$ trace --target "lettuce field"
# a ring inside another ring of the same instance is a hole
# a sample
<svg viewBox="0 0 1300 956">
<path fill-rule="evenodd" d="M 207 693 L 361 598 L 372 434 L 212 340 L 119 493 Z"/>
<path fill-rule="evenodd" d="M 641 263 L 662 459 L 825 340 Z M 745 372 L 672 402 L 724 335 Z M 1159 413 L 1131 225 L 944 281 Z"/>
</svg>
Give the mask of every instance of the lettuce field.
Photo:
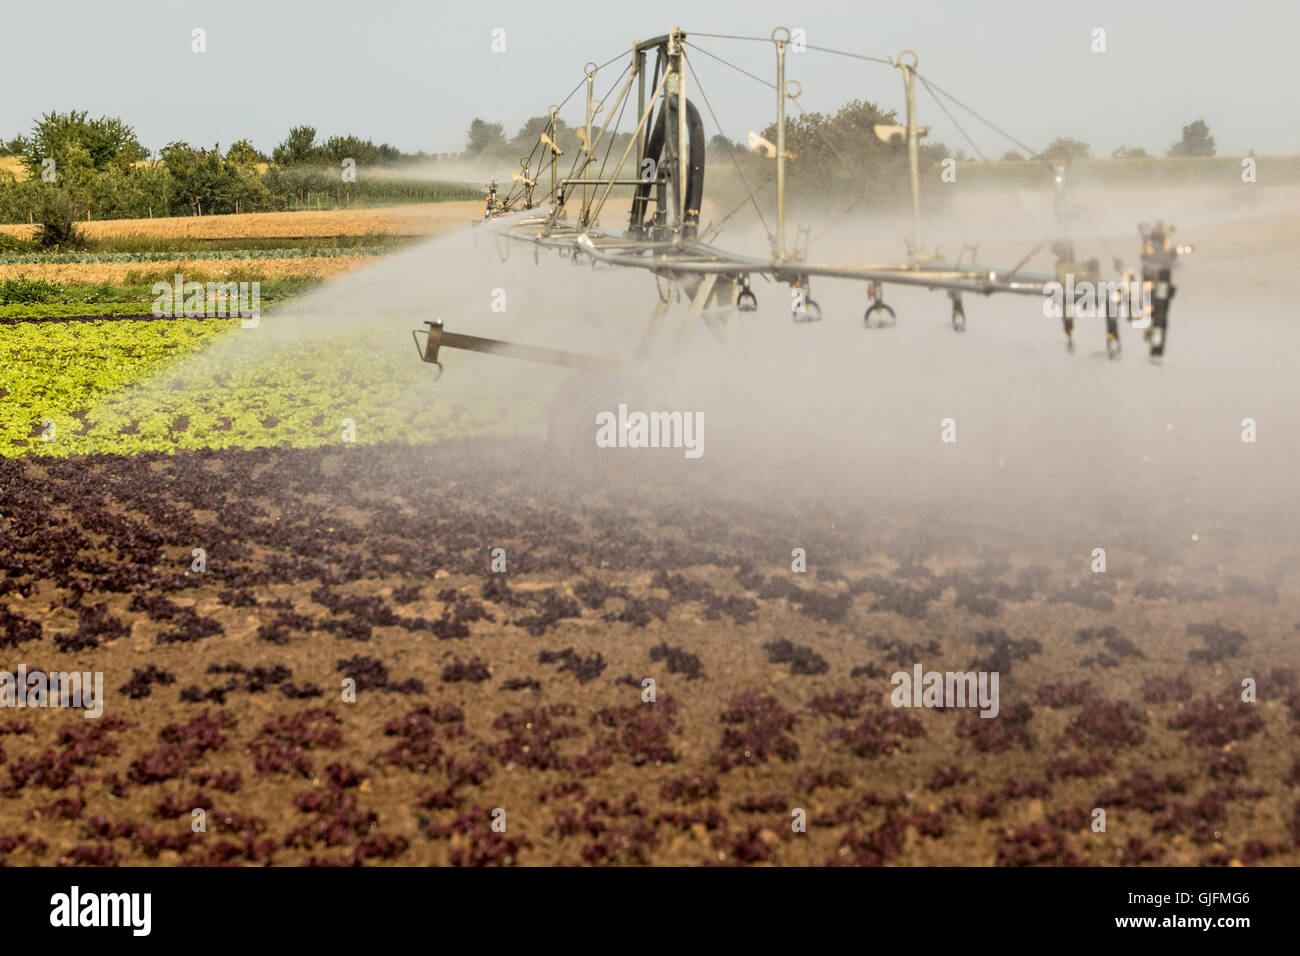
<svg viewBox="0 0 1300 956">
<path fill-rule="evenodd" d="M 0 454 L 9 457 L 24 455 L 130 454 L 181 449 L 272 446 L 311 447 L 345 440 L 368 444 L 390 441 L 425 441 L 490 428 L 491 419 L 448 409 L 428 408 L 428 376 L 399 338 L 378 368 L 371 335 L 362 333 L 313 345 L 309 338 L 291 352 L 269 350 L 218 372 L 197 363 L 198 382 L 186 383 L 176 368 L 179 359 L 201 358 L 204 348 L 223 338 L 259 335 L 261 328 L 242 328 L 242 319 L 107 319 L 74 322 L 51 320 L 0 325 Z M 354 372 L 363 358 L 371 373 L 361 377 Z"/>
</svg>

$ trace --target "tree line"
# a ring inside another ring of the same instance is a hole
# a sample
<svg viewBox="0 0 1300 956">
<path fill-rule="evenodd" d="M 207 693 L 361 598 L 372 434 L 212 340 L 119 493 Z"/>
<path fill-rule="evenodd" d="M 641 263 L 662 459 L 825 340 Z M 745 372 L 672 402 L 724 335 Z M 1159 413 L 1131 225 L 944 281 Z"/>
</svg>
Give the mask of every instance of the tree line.
<svg viewBox="0 0 1300 956">
<path fill-rule="evenodd" d="M 1216 155 L 1217 145 L 1205 122 L 1198 119 L 1182 128 L 1181 138 L 1169 146 L 1165 152 L 1166 158 L 1212 157 Z M 1029 158 L 1056 160 L 1088 159 L 1093 157 L 1090 145 L 1070 137 L 1054 139 L 1037 157 L 1027 157 L 1014 150 L 1002 155 L 1002 160 L 1023 160 Z M 1147 158 L 1151 156 L 1145 148 L 1122 145 L 1111 151 L 1110 159 L 1130 159 Z"/>
<path fill-rule="evenodd" d="M 294 126 L 268 156 L 242 138 L 224 150 L 176 140 L 153 152 L 143 146 L 131 127 L 118 117 L 91 118 L 86 111 L 49 112 L 36 121 L 30 133 L 0 142 L 0 155 L 18 156 L 27 175 L 22 180 L 0 168 L 0 222 L 44 222 L 52 213 L 76 220 L 232 213 L 385 202 L 478 197 L 473 186 L 401 180 L 401 167 L 430 157 L 354 136 L 334 136 L 322 140 L 313 126 Z M 808 113 L 788 120 L 787 149 L 800 160 L 788 167 L 791 194 L 850 196 L 855 203 L 882 201 L 905 181 L 905 151 L 879 140 L 873 126 L 900 123 L 897 112 L 855 100 L 833 114 Z M 470 158 L 502 163 L 502 170 L 517 171 L 521 158 L 530 157 L 530 175 L 541 173 L 548 158 L 538 146 L 538 135 L 548 131 L 564 154 L 557 165 L 564 175 L 580 152 L 579 130 L 560 120 L 551 131 L 549 116 L 535 116 L 508 137 L 502 125 L 475 118 L 467 130 L 466 151 Z M 770 178 L 770 163 L 719 133 L 708 142 L 713 159 L 734 162 L 754 187 Z M 1216 143 L 1203 120 L 1183 126 L 1181 138 L 1165 151 L 1170 157 L 1215 155 Z M 1002 160 L 1071 160 L 1091 157 L 1090 145 L 1066 136 L 1053 141 L 1041 154 L 1026 157 L 1012 150 Z M 625 131 L 600 142 L 596 167 L 611 172 L 632 135 Z M 926 143 L 920 148 L 925 162 L 969 159 L 961 149 L 952 154 L 942 143 Z M 1123 146 L 1111 153 L 1114 159 L 1147 157 L 1145 149 Z M 343 163 L 350 160 L 363 173 L 349 180 Z M 390 170 L 386 176 L 365 176 L 364 170 Z M 761 134 L 775 141 L 774 123 Z"/>
<path fill-rule="evenodd" d="M 886 207 L 908 193 L 906 150 L 881 140 L 875 133 L 876 125 L 900 125 L 903 121 L 895 110 L 884 110 L 872 103 L 854 100 L 832 114 L 809 113 L 787 118 L 786 149 L 796 160 L 787 166 L 787 187 L 793 199 L 837 205 L 847 201 L 857 207 Z M 516 171 L 521 158 L 530 157 L 530 176 L 546 168 L 547 153 L 538 147 L 538 134 L 548 132 L 565 154 L 557 160 L 561 176 L 568 173 L 580 146 L 576 129 L 559 120 L 551 132 L 549 115 L 529 118 L 513 136 L 507 136 L 503 125 L 475 118 L 466 132 L 466 154 Z M 773 176 L 773 163 L 717 132 L 707 143 L 711 161 L 737 165 L 749 188 L 765 185 Z M 998 157 L 1004 161 L 1068 161 L 1093 157 L 1090 145 L 1077 139 L 1063 136 L 1052 141 L 1041 153 L 1027 155 L 1012 150 Z M 1165 151 L 1168 157 L 1214 156 L 1217 144 L 1203 119 L 1184 126 L 1181 137 Z M 631 134 L 623 133 L 599 145 L 596 168 L 611 174 Z M 951 151 L 945 144 L 921 141 L 920 152 L 922 163 L 934 165 L 950 157 L 964 163 L 972 160 L 964 150 Z M 1150 155 L 1140 147 L 1121 146 L 1110 154 L 1115 159 L 1141 158 Z M 774 144 L 776 131 L 774 122 L 759 134 Z M 622 175 L 633 175 L 637 157 L 631 158 Z M 923 178 L 923 189 L 933 190 L 932 176 Z M 612 160 L 605 161 L 607 147 Z"/>
<path fill-rule="evenodd" d="M 309 207 L 315 202 L 332 206 L 354 203 L 446 198 L 447 184 L 401 181 L 400 167 L 429 158 L 427 153 L 405 153 L 386 143 L 377 144 L 355 136 L 334 136 L 320 141 L 315 127 L 295 126 L 268 157 L 243 138 L 226 148 L 197 146 L 178 140 L 151 152 L 141 144 L 133 129 L 118 117 L 91 118 L 86 111 L 51 112 L 38 119 L 30 133 L 0 143 L 0 155 L 18 156 L 26 174 L 24 179 L 0 169 L 0 222 L 35 222 L 54 204 L 71 210 L 76 219 L 135 218 L 265 211 Z M 349 182 L 343 161 L 350 160 L 360 172 Z M 367 177 L 364 173 L 379 167 L 394 171 L 389 176 Z M 478 195 L 465 189 L 467 199 Z"/>
</svg>

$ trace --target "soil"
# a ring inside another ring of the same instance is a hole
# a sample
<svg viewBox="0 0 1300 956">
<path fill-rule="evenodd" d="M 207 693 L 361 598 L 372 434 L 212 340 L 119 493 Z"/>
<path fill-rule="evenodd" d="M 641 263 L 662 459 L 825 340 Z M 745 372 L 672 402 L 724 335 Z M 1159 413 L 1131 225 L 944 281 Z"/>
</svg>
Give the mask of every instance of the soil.
<svg viewBox="0 0 1300 956">
<path fill-rule="evenodd" d="M 12 864 L 775 864 L 779 865 L 1300 864 L 1300 653 L 1300 574 L 1256 540 L 1230 574 L 1157 556 L 1134 571 L 1080 576 L 1034 536 L 1035 514 L 969 514 L 940 526 L 902 509 L 818 506 L 815 496 L 781 498 L 711 482 L 588 486 L 522 439 L 441 444 L 0 461 L 0 667 L 103 673 L 106 700 L 99 720 L 62 708 L 0 710 L 0 862 Z M 972 707 L 891 707 L 892 674 L 923 670 L 999 672 L 999 715 L 982 719 Z M 806 550 L 807 571 L 792 570 L 792 549 Z M 1242 702 L 1244 678 L 1253 680 L 1255 701 Z"/>
</svg>

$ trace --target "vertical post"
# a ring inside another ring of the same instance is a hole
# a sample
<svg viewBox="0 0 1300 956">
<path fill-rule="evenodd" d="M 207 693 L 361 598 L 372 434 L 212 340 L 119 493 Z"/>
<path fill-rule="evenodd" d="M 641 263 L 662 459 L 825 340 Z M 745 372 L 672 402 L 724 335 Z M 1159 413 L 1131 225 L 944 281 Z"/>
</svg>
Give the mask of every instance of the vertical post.
<svg viewBox="0 0 1300 956">
<path fill-rule="evenodd" d="M 667 106 L 670 101 L 669 92 L 673 79 L 668 57 L 668 43 L 657 46 L 656 57 L 656 73 L 662 75 L 661 86 L 651 94 L 651 106 L 662 98 L 662 102 L 659 107 L 665 118 L 665 130 L 661 156 L 666 158 L 671 168 L 672 144 L 674 129 L 667 121 Z M 665 170 L 659 165 L 655 166 L 654 198 L 656 207 L 655 226 L 662 226 L 670 220 L 668 196 L 665 175 L 670 170 Z M 647 126 L 646 130 L 647 142 L 653 135 L 653 126 Z"/>
<path fill-rule="evenodd" d="M 686 77 L 683 43 L 684 39 L 679 28 L 675 28 L 673 32 L 676 38 L 678 54 L 676 64 L 679 75 L 678 92 L 678 106 L 677 165 L 679 192 L 679 208 L 681 212 L 680 222 L 684 222 L 686 218 L 687 184 L 689 164 L 689 152 L 687 130 Z"/>
<path fill-rule="evenodd" d="M 557 200 L 557 191 L 558 187 L 557 176 L 557 159 L 555 147 L 553 144 L 550 148 L 551 154 L 551 180 L 550 203 L 554 204 Z M 553 106 L 550 112 L 551 119 L 549 136 L 554 145 L 557 136 L 558 108 Z"/>
<path fill-rule="evenodd" d="M 645 68 L 646 60 L 644 51 L 636 49 L 634 64 L 638 79 L 638 100 L 637 117 L 645 114 Z M 646 137 L 646 132 L 644 128 L 639 128 L 636 135 L 636 152 L 637 162 L 635 178 L 641 179 L 641 164 L 645 153 Z"/>
<path fill-rule="evenodd" d="M 590 63 L 586 75 L 586 84 L 587 88 L 586 103 L 585 136 L 583 150 L 585 156 L 580 173 L 584 180 L 582 213 L 580 219 L 580 225 L 586 225 L 590 201 L 590 186 L 584 181 L 590 178 L 587 174 L 592 160 L 592 137 L 593 93 L 595 72 Z"/>
<path fill-rule="evenodd" d="M 777 59 L 777 73 L 776 88 L 777 94 L 776 165 L 777 173 L 776 182 L 777 186 L 776 245 L 775 256 L 778 261 L 784 259 L 785 253 L 785 160 L 786 156 L 785 125 L 785 99 L 786 91 L 785 68 L 786 45 L 790 35 L 788 29 L 782 27 L 773 30 L 772 39 L 776 45 Z M 777 34 L 784 31 L 785 39 L 778 39 Z"/>
<path fill-rule="evenodd" d="M 685 87 L 682 81 L 681 56 L 681 30 L 674 27 L 664 45 L 663 78 L 663 126 L 664 154 L 667 158 L 669 176 L 672 180 L 672 190 L 668 197 L 668 227 L 675 235 L 680 226 L 685 205 L 685 166 L 681 164 L 686 134 L 686 106 L 680 99 Z M 665 204 L 659 201 L 659 208 L 662 212 Z M 660 191 L 664 180 L 660 179 Z"/>
<path fill-rule="evenodd" d="M 684 160 L 686 137 L 685 81 L 682 54 L 682 36 L 680 28 L 675 28 L 670 32 L 666 46 L 664 99 L 665 133 L 666 154 L 669 162 L 672 184 L 669 226 L 676 232 L 684 219 L 686 166 Z"/>
<path fill-rule="evenodd" d="M 910 258 L 914 261 L 920 253 L 920 206 L 919 183 L 919 150 L 915 116 L 915 67 L 917 63 L 916 55 L 911 51 L 904 51 L 899 58 L 898 63 L 903 72 L 906 97 L 908 154 L 912 199 L 912 236 Z M 912 57 L 911 63 L 904 62 L 903 57 L 910 53 Z"/>
</svg>

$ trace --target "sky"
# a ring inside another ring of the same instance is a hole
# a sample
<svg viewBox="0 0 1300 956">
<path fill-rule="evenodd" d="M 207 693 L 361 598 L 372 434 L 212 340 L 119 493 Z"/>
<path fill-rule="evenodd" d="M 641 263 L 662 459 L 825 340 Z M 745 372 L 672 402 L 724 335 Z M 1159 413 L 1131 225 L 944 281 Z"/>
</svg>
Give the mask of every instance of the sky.
<svg viewBox="0 0 1300 956">
<path fill-rule="evenodd" d="M 1300 85 L 1299 0 L 1106 0 L 1072 3 L 1044 0 L 903 0 L 899 2 L 738 0 L 612 4 L 493 1 L 453 4 L 404 0 L 131 0 L 28 3 L 0 0 L 0 37 L 7 79 L 0 100 L 0 137 L 26 133 L 41 113 L 74 109 L 122 117 L 151 150 L 177 139 L 204 146 L 247 138 L 266 153 L 295 125 L 314 125 L 322 137 L 351 134 L 411 151 L 448 152 L 463 149 L 467 127 L 476 116 L 504 125 L 508 135 L 581 82 L 583 63 L 607 61 L 640 40 L 681 27 L 691 34 L 710 33 L 765 37 L 778 25 L 804 29 L 809 44 L 888 58 L 907 48 L 918 52 L 920 73 L 1029 145 L 1039 148 L 1060 135 L 1081 139 L 1100 156 L 1123 144 L 1160 154 L 1196 119 L 1206 120 L 1222 154 L 1300 154 L 1300 122 L 1294 100 Z M 890 109 L 902 107 L 901 73 L 886 66 L 811 51 L 790 57 L 789 76 L 803 84 L 802 109 L 827 112 L 857 97 Z M 700 53 L 687 52 L 725 134 L 738 140 L 773 121 L 774 93 Z M 697 45 L 770 80 L 776 67 L 772 44 L 695 37 Z M 919 121 L 934 126 L 931 141 L 974 151 L 924 91 L 918 93 Z M 1012 146 L 1007 141 L 957 113 L 976 146 L 997 157 Z M 617 79 L 622 61 L 597 76 L 598 95 Z M 194 29 L 206 31 L 206 52 L 192 51 Z M 505 52 L 492 52 L 493 30 L 504 30 Z M 1091 50 L 1097 29 L 1105 30 L 1105 53 Z M 581 93 L 565 117 L 581 122 Z M 720 131 L 704 109 L 707 134 Z"/>
</svg>

